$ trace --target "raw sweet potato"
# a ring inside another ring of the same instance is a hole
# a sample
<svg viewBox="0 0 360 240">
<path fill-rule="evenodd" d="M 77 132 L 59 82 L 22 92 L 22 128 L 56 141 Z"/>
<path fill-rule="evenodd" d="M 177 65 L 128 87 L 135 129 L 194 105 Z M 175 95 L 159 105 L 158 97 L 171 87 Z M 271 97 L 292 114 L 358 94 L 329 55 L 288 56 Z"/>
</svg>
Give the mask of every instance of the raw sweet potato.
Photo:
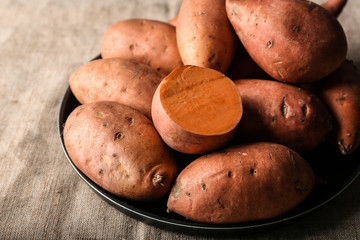
<svg viewBox="0 0 360 240">
<path fill-rule="evenodd" d="M 140 201 L 155 200 L 168 193 L 172 185 L 177 173 L 177 168 L 176 163 L 169 148 L 165 145 L 157 133 L 150 120 L 139 112 L 131 108 L 116 102 L 102 101 L 79 106 L 70 114 L 65 123 L 63 134 L 65 147 L 69 156 L 77 167 L 87 176 L 99 186 L 112 193 L 125 198 Z"/>
<path fill-rule="evenodd" d="M 115 101 L 131 107 L 143 113 L 148 117 L 151 117 L 151 102 L 155 91 L 158 85 L 161 81 L 164 75 L 148 66 L 133 61 L 120 58 L 115 58 L 111 59 L 100 59 L 89 62 L 85 64 L 72 73 L 69 78 L 70 87 L 74 95 L 82 105 L 83 104 L 99 101 Z"/>
<path fill-rule="evenodd" d="M 237 38 L 235 33 L 227 17 L 225 9 L 225 0 L 199 0 L 195 1 L 191 0 L 183 0 L 178 16 L 176 28 L 176 33 L 178 46 L 181 57 L 185 65 L 193 65 L 215 69 L 224 73 L 230 65 L 236 48 Z"/>
<path fill-rule="evenodd" d="M 334 127 L 331 138 L 333 143 L 338 146 L 340 152 L 344 155 L 352 153 L 360 144 L 360 70 L 350 61 L 345 61 L 342 66 L 329 76 L 321 81 L 317 85 L 318 89 L 317 93 L 326 105 L 333 117 Z"/>
<path fill-rule="evenodd" d="M 300 153 L 307 152 L 313 149 L 323 142 L 332 128 L 331 116 L 322 101 L 315 95 L 298 87 L 284 83 L 266 80 L 246 79 L 234 81 L 242 97 L 243 107 L 243 116 L 239 124 L 237 132 L 234 141 L 244 142 L 249 141 L 267 141 L 279 143 L 289 147 Z"/>
<path fill-rule="evenodd" d="M 183 66 L 177 68 L 170 74 L 162 80 L 155 93 L 152 103 L 152 119 L 157 130 L 164 141 L 172 148 L 180 152 L 189 153 L 202 153 L 216 149 L 226 144 L 234 134 L 242 115 L 242 106 L 240 94 L 232 80 L 228 78 L 223 74 L 213 69 L 194 66 Z"/>
<path fill-rule="evenodd" d="M 155 20 L 137 19 L 128 19 L 116 23 L 110 26 L 105 32 L 101 42 L 101 56 L 104 58 L 112 58 L 119 57 L 134 60 L 138 62 L 143 63 L 165 74 L 169 73 L 176 67 L 182 65 L 182 61 L 177 47 L 175 27 L 167 23 Z"/>
<path fill-rule="evenodd" d="M 226 0 L 226 8 L 228 16 L 238 36 L 251 57 L 260 67 L 272 77 L 277 80 L 289 83 L 297 84 L 317 81 L 325 77 L 337 69 L 345 59 L 347 52 L 347 41 L 343 28 L 334 16 L 326 10 L 318 5 L 310 1 L 296 0 L 270 0 L 254 1 Z"/>
<path fill-rule="evenodd" d="M 235 223 L 273 218 L 285 213 L 296 207 L 310 195 L 314 186 L 314 174 L 311 168 L 300 155 L 285 146 L 273 143 L 252 143 L 232 147 L 219 152 L 208 154 L 193 161 L 178 175 L 167 202 L 168 211 L 175 212 L 193 221 L 218 224 Z"/>
</svg>

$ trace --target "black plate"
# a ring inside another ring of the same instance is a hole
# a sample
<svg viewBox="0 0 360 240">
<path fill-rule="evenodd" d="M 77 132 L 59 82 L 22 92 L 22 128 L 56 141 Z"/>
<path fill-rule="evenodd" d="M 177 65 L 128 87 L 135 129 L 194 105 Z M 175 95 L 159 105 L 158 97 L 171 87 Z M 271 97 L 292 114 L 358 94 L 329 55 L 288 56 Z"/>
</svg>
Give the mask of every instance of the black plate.
<svg viewBox="0 0 360 240">
<path fill-rule="evenodd" d="M 204 234 L 220 234 L 250 231 L 272 227 L 289 222 L 312 212 L 326 204 L 338 195 L 353 182 L 360 173 L 360 148 L 349 156 L 343 156 L 335 149 L 325 144 L 320 146 L 316 149 L 304 157 L 309 162 L 317 176 L 321 178 L 324 184 L 318 186 L 309 198 L 302 204 L 292 211 L 279 217 L 268 220 L 236 224 L 220 225 L 203 224 L 193 222 L 173 213 L 166 213 L 166 206 L 167 196 L 157 201 L 147 203 L 130 201 L 116 196 L 108 192 L 97 185 L 80 171 L 74 164 L 70 158 L 64 146 L 62 133 L 64 124 L 68 116 L 79 104 L 69 88 L 68 88 L 62 100 L 58 121 L 58 131 L 63 150 L 70 164 L 80 177 L 102 198 L 119 210 L 132 217 L 144 222 L 155 226 L 185 233 Z M 193 155 L 187 155 L 176 153 L 176 158 L 182 161 L 178 161 L 180 170 L 184 167 L 184 163 L 186 163 L 197 157 Z"/>
</svg>

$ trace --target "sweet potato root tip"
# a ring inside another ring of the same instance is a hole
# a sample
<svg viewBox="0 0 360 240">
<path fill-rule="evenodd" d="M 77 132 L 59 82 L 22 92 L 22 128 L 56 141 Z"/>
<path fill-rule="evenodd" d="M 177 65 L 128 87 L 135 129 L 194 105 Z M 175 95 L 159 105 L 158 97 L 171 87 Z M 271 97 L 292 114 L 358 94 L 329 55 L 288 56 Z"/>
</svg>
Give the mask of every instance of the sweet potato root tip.
<svg viewBox="0 0 360 240">
<path fill-rule="evenodd" d="M 345 6 L 347 2 L 347 0 L 329 0 L 322 4 L 321 5 L 321 6 L 330 12 L 334 17 L 338 17 L 342 11 Z"/>
<path fill-rule="evenodd" d="M 225 133 L 233 129 L 238 123 L 242 114 L 241 98 L 234 84 L 224 75 L 219 72 L 209 69 L 190 66 L 176 68 L 172 74 L 165 78 L 160 93 L 160 100 L 166 112 L 172 120 L 184 128 L 195 133 L 209 135 Z"/>
</svg>

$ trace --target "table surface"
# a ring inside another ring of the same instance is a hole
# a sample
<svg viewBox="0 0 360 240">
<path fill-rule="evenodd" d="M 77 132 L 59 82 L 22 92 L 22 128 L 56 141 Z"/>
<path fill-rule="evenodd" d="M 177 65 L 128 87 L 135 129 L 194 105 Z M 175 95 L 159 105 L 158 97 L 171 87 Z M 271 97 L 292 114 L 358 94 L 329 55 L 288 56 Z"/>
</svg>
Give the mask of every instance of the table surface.
<svg viewBox="0 0 360 240">
<path fill-rule="evenodd" d="M 1 0 L 0 5 L 0 94 L 1 98 L 0 107 L 0 239 L 170 239 L 210 239 L 203 236 L 176 232 L 158 228 L 136 220 L 115 209 L 104 201 L 82 181 L 69 164 L 62 150 L 57 130 L 57 121 L 61 100 L 68 86 L 67 80 L 70 73 L 92 58 L 99 54 L 102 35 L 108 26 L 120 20 L 131 18 L 145 18 L 166 21 L 175 16 L 181 4 L 181 0 L 106 0 L 102 1 L 92 0 L 64 1 L 52 0 Z M 237 234 L 225 237 L 240 239 L 360 239 L 360 179 L 358 178 L 342 194 L 314 213 L 283 226 L 258 232 Z M 347 35 L 349 46 L 348 58 L 360 66 L 360 0 L 349 0 L 339 19 Z"/>
</svg>

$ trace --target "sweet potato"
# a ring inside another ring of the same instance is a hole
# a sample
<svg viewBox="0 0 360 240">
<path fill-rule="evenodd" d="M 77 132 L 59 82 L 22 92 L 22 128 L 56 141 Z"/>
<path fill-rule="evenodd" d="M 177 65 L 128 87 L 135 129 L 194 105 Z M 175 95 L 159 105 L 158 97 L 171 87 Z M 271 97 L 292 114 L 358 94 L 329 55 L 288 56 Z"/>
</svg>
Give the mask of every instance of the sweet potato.
<svg viewBox="0 0 360 240">
<path fill-rule="evenodd" d="M 279 143 L 289 147 L 300 153 L 307 152 L 313 149 L 323 142 L 332 128 L 331 116 L 324 104 L 318 97 L 311 93 L 302 89 L 288 84 L 275 81 L 248 79 L 243 79 L 234 81 L 242 97 L 243 107 L 243 116 L 239 124 L 237 132 L 234 141 L 242 142 L 247 141 L 269 141 Z"/>
<path fill-rule="evenodd" d="M 83 104 L 99 101 L 115 101 L 131 107 L 139 111 L 149 117 L 151 117 L 151 102 L 155 91 L 158 85 L 161 81 L 164 75 L 146 65 L 129 60 L 118 58 L 111 59 L 100 59 L 89 62 L 85 64 L 72 73 L 69 78 L 70 87 L 74 95 L 82 105 Z"/>
<path fill-rule="evenodd" d="M 283 214 L 296 207 L 310 195 L 314 186 L 314 174 L 311 168 L 300 155 L 285 146 L 273 143 L 252 143 L 232 147 L 219 152 L 208 154 L 193 161 L 178 175 L 167 202 L 168 211 L 175 212 L 193 221 L 218 224 L 235 223 L 273 218 Z"/>
<path fill-rule="evenodd" d="M 334 127 L 331 137 L 331 142 L 337 146 L 342 154 L 345 155 L 352 153 L 360 145 L 360 71 L 352 61 L 345 61 L 340 68 L 317 84 L 317 93 L 326 105 L 333 117 Z"/>
<path fill-rule="evenodd" d="M 136 110 L 116 102 L 102 101 L 79 106 L 70 114 L 65 123 L 63 134 L 65 147 L 69 156 L 77 167 L 87 176 L 99 186 L 112 193 L 125 198 L 133 200 L 142 201 L 155 200 L 168 193 L 172 185 L 177 173 L 177 168 L 176 163 L 169 148 L 163 143 L 149 119 Z"/>
<path fill-rule="evenodd" d="M 152 119 L 157 130 L 164 141 L 172 148 L 180 152 L 187 153 L 202 153 L 216 149 L 226 144 L 234 134 L 242 115 L 242 105 L 240 95 L 233 81 L 228 78 L 223 74 L 213 69 L 194 66 L 183 66 L 177 68 L 170 74 L 162 80 L 154 95 L 152 103 Z"/>
<path fill-rule="evenodd" d="M 199 0 L 195 1 L 191 0 L 183 0 L 178 16 L 176 28 L 176 33 L 178 46 L 181 57 L 185 65 L 193 65 L 215 69 L 224 73 L 229 67 L 235 52 L 237 39 L 236 35 L 227 17 L 225 9 L 225 0 Z"/>
<path fill-rule="evenodd" d="M 294 84 L 313 82 L 317 81 L 325 77 L 337 69 L 345 59 L 347 52 L 347 42 L 344 30 L 336 18 L 323 8 L 316 4 L 310 1 L 294 0 L 270 0 L 254 1 L 226 0 L 226 8 L 228 16 L 238 36 L 251 57 L 262 69 L 275 79 L 281 81 Z"/>
<path fill-rule="evenodd" d="M 167 23 L 155 20 L 137 19 L 128 19 L 116 23 L 110 26 L 106 31 L 101 41 L 101 56 L 104 58 L 112 58 L 119 57 L 134 60 L 138 62 L 143 63 L 165 74 L 169 73 L 176 67 L 182 65 L 182 61 L 177 47 L 175 27 Z"/>
</svg>

